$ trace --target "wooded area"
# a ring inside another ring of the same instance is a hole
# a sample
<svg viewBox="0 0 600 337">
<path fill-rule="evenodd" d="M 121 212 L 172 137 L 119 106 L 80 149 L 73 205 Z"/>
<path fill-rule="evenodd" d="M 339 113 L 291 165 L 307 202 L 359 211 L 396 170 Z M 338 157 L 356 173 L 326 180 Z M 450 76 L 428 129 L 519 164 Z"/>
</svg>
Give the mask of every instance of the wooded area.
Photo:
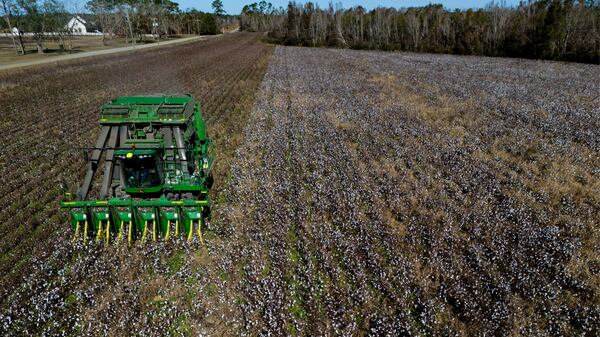
<svg viewBox="0 0 600 337">
<path fill-rule="evenodd" d="M 44 53 L 44 41 L 50 39 L 58 39 L 62 48 L 69 48 L 62 40 L 69 38 L 74 32 L 67 25 L 68 20 L 76 15 L 82 17 L 90 27 L 102 33 L 103 43 L 108 45 L 113 37 L 124 37 L 133 43 L 144 40 L 145 35 L 152 34 L 158 39 L 171 35 L 192 34 L 209 35 L 218 33 L 220 26 L 228 24 L 234 21 L 235 17 L 224 15 L 220 0 L 216 1 L 215 13 L 206 13 L 195 10 L 182 11 L 177 3 L 169 0 L 89 0 L 80 14 L 67 11 L 64 2 L 56 0 L 0 0 L 0 14 L 4 19 L 0 24 L 0 31 L 7 32 L 19 32 L 11 34 L 16 53 L 20 54 L 24 53 L 23 33 L 32 33 L 39 53 Z"/>
<path fill-rule="evenodd" d="M 600 13 L 600 2 L 595 0 L 546 0 L 523 2 L 513 9 L 491 1 L 484 9 L 448 11 L 441 5 L 429 5 L 424 7 L 399 9 L 389 8 L 379 8 L 369 11 L 360 6 L 347 9 L 331 5 L 325 10 L 312 3 L 300 4 L 291 1 L 286 10 L 273 8 L 271 4 L 264 1 L 245 6 L 240 17 L 241 29 L 251 31 L 268 31 L 271 40 L 288 45 L 317 46 L 334 46 L 358 49 L 375 49 L 472 55 L 503 56 L 584 62 L 598 64 L 600 60 L 600 37 L 599 33 Z"/>
</svg>

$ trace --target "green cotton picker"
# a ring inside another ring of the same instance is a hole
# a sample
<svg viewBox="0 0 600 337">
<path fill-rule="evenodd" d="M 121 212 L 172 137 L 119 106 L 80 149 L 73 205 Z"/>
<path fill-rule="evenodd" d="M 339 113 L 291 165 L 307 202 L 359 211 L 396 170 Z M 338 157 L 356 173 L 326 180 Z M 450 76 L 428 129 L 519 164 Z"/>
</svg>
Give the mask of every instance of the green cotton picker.
<svg viewBox="0 0 600 337">
<path fill-rule="evenodd" d="M 213 181 L 211 173 L 214 159 L 213 144 L 207 133 L 206 126 L 202 118 L 200 104 L 190 96 L 131 96 L 114 99 L 101 107 L 100 114 L 101 131 L 94 148 L 84 150 L 84 156 L 89 165 L 82 184 L 75 194 L 67 193 L 59 205 L 69 210 L 71 225 L 74 231 L 74 240 L 82 237 L 84 241 L 93 238 L 97 240 L 126 240 L 130 243 L 135 240 L 168 240 L 174 236 L 183 236 L 189 241 L 197 234 L 202 242 L 202 230 L 206 220 L 210 218 L 211 203 L 208 193 Z M 103 165 L 102 178 L 94 185 L 94 177 L 98 168 Z"/>
</svg>

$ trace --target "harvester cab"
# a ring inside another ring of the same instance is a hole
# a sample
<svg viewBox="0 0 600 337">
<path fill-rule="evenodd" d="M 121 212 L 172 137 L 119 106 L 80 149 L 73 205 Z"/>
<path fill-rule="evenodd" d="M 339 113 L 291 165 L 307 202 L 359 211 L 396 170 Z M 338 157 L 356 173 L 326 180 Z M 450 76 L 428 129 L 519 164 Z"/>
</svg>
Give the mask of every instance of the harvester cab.
<svg viewBox="0 0 600 337">
<path fill-rule="evenodd" d="M 100 116 L 101 130 L 95 146 L 87 156 L 88 166 L 82 185 L 74 195 L 67 193 L 60 207 L 69 209 L 71 225 L 75 232 L 74 239 L 82 236 L 84 241 L 91 237 L 108 241 L 114 238 L 131 242 L 137 239 L 144 241 L 163 239 L 167 241 L 170 237 L 184 235 L 190 241 L 196 233 L 202 241 L 202 230 L 206 220 L 210 218 L 211 203 L 208 193 L 213 181 L 211 173 L 214 159 L 213 144 L 207 133 L 205 124 L 202 118 L 200 104 L 190 96 L 134 96 L 117 98 L 101 107 Z M 98 187 L 94 182 L 94 177 L 100 165 L 103 165 L 102 179 Z"/>
</svg>

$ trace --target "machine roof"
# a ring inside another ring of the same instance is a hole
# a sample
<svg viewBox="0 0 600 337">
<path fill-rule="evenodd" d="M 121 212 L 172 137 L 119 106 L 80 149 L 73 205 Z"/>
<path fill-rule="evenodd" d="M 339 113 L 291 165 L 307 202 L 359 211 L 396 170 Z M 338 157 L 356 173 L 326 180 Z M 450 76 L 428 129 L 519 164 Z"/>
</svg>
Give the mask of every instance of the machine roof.
<svg viewBox="0 0 600 337">
<path fill-rule="evenodd" d="M 100 123 L 150 122 L 184 123 L 189 116 L 193 114 L 195 101 L 189 96 L 158 96 L 125 96 L 119 97 L 105 104 L 101 108 L 101 112 Z"/>
</svg>

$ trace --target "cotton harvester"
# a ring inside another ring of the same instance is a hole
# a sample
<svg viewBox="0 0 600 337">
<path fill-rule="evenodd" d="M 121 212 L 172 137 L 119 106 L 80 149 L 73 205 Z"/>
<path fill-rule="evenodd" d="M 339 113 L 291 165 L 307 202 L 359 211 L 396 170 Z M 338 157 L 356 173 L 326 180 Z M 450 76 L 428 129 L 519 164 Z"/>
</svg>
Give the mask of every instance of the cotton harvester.
<svg viewBox="0 0 600 337">
<path fill-rule="evenodd" d="M 114 99 L 101 107 L 100 114 L 101 131 L 94 148 L 83 151 L 89 166 L 82 184 L 75 194 L 66 193 L 60 207 L 69 209 L 71 225 L 74 231 L 74 240 L 82 235 L 85 242 L 89 237 L 109 241 L 113 238 L 130 242 L 137 239 L 142 241 L 162 239 L 167 240 L 173 236 L 183 235 L 190 241 L 196 232 L 201 241 L 203 225 L 210 216 L 211 204 L 208 193 L 212 183 L 211 171 L 214 159 L 213 144 L 207 133 L 206 127 L 202 118 L 200 104 L 190 96 L 133 96 Z M 94 175 L 102 164 L 103 170 L 101 184 L 94 184 Z"/>
</svg>

